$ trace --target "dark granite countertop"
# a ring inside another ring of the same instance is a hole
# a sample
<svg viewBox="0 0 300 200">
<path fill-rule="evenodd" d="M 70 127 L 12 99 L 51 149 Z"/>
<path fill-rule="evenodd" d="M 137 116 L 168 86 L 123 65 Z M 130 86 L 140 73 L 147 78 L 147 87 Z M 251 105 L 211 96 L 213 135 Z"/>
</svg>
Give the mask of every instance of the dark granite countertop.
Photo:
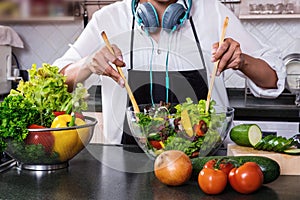
<svg viewBox="0 0 300 200">
<path fill-rule="evenodd" d="M 300 176 L 281 176 L 275 181 L 265 185 L 258 191 L 252 194 L 244 195 L 237 193 L 228 187 L 221 195 L 209 196 L 204 194 L 199 188 L 196 180 L 192 179 L 185 185 L 176 187 L 171 187 L 161 184 L 155 177 L 153 171 L 153 161 L 149 160 L 143 153 L 136 153 L 136 147 L 130 146 L 121 146 L 90 144 L 86 150 L 84 150 L 69 162 L 69 167 L 51 172 L 39 171 L 19 170 L 15 167 L 7 171 L 0 173 L 0 199 L 7 199 L 11 200 L 18 199 L 49 199 L 57 200 L 78 199 L 91 200 L 95 199 L 99 200 L 130 199 L 139 199 L 176 200 L 207 199 L 211 200 L 232 199 L 243 199 L 247 200 L 268 199 L 276 200 L 283 199 L 287 199 L 291 200 L 300 198 L 299 189 Z"/>
</svg>

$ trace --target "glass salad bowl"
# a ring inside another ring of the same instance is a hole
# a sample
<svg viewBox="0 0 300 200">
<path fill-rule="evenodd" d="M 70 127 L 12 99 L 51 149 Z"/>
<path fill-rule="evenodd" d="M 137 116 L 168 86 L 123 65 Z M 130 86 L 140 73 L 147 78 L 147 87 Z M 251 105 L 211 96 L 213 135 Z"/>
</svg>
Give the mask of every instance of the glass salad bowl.
<svg viewBox="0 0 300 200">
<path fill-rule="evenodd" d="M 140 147 L 147 154 L 149 158 L 154 160 L 163 151 L 176 149 L 184 152 L 191 158 L 200 156 L 201 157 L 212 155 L 219 149 L 227 136 L 232 124 L 234 113 L 234 108 L 223 106 L 218 106 L 211 102 L 208 114 L 205 114 L 205 101 L 200 99 L 199 104 L 193 104 L 191 100 L 187 100 L 185 103 L 176 105 L 171 108 L 159 105 L 139 105 L 140 113 L 135 113 L 132 106 L 127 108 L 127 118 L 131 133 Z"/>
<path fill-rule="evenodd" d="M 16 141 L 8 140 L 7 143 L 6 153 L 17 161 L 17 166 L 22 169 L 37 170 L 52 170 L 64 168 L 68 167 L 68 161 L 78 154 L 90 141 L 93 135 L 95 126 L 97 124 L 97 120 L 94 118 L 85 116 L 84 119 L 85 123 L 81 125 L 69 127 L 51 128 L 30 128 L 27 136 L 24 141 Z"/>
</svg>

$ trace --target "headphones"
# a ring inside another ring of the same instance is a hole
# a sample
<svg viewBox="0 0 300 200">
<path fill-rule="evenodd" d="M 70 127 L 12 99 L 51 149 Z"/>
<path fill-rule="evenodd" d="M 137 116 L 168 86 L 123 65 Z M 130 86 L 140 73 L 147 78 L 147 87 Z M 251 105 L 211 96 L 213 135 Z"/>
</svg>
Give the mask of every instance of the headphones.
<svg viewBox="0 0 300 200">
<path fill-rule="evenodd" d="M 156 31 L 159 26 L 159 22 L 158 15 L 155 8 L 154 7 L 150 2 L 143 3 L 138 5 L 139 0 L 132 0 L 132 12 L 137 22 L 142 28 L 144 31 L 149 32 L 151 33 Z M 184 24 L 184 23 L 189 17 L 190 12 L 192 5 L 192 0 L 188 0 L 187 10 L 182 4 L 176 3 L 170 4 L 166 9 L 163 15 L 162 19 L 162 23 L 161 27 L 167 31 L 174 31 Z"/>
</svg>

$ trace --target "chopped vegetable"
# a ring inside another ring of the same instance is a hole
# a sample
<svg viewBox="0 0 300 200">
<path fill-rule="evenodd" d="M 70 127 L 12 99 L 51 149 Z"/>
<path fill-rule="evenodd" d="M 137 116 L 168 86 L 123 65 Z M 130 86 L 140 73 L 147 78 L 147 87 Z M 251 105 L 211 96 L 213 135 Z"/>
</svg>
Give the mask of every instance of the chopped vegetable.
<svg viewBox="0 0 300 200">
<path fill-rule="evenodd" d="M 258 142 L 254 147 L 255 149 L 260 150 L 273 151 L 283 153 L 285 153 L 285 149 L 286 150 L 290 148 L 294 145 L 295 145 L 295 141 L 291 138 L 287 138 L 280 136 L 271 135 L 267 135 Z"/>
<path fill-rule="evenodd" d="M 217 129 L 222 126 L 222 122 L 224 121 L 225 115 L 215 115 L 215 111 L 214 107 L 215 103 L 213 100 L 210 104 L 209 114 L 205 113 L 206 100 L 201 100 L 194 105 L 193 101 L 188 97 L 184 103 L 176 105 L 174 114 L 165 111 L 167 108 L 159 110 L 158 108 L 146 108 L 146 113 L 137 113 L 138 120 L 137 124 L 140 128 L 142 135 L 147 138 L 147 147 L 156 155 L 161 152 L 162 147 L 164 146 L 163 150 L 178 150 L 182 151 L 191 157 L 198 156 L 200 148 L 204 150 L 199 153 L 207 154 L 216 144 L 221 142 L 221 137 Z M 161 112 L 164 110 L 163 115 Z M 157 145 L 162 144 L 164 145 Z"/>
</svg>

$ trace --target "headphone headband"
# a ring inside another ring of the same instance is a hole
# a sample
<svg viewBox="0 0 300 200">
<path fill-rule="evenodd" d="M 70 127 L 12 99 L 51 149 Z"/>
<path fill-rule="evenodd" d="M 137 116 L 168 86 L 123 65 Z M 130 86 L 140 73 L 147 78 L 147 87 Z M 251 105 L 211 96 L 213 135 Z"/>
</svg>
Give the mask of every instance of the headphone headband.
<svg viewBox="0 0 300 200">
<path fill-rule="evenodd" d="M 192 6 L 192 0 L 188 0 L 188 3 L 187 4 L 185 3 L 184 4 L 187 8 L 185 16 L 186 19 L 189 18 L 190 11 Z M 136 9 L 138 6 L 139 0 L 132 0 L 131 7 L 132 12 L 133 16 L 135 16 L 136 10 Z M 182 1 L 186 2 L 186 0 L 184 0 Z"/>
<path fill-rule="evenodd" d="M 146 2 L 138 5 L 139 1 L 140 0 L 132 0 L 131 5 L 132 13 L 137 22 L 147 33 L 150 32 L 155 32 L 159 26 L 160 26 L 166 30 L 170 30 L 171 32 L 175 31 L 179 27 L 189 18 L 190 13 L 192 4 L 192 0 L 188 0 L 188 3 L 186 3 L 186 0 L 183 0 L 183 5 L 179 3 L 173 3 L 168 6 L 164 12 L 162 19 L 161 26 L 158 17 L 157 12 L 155 8 L 150 2 Z"/>
</svg>

